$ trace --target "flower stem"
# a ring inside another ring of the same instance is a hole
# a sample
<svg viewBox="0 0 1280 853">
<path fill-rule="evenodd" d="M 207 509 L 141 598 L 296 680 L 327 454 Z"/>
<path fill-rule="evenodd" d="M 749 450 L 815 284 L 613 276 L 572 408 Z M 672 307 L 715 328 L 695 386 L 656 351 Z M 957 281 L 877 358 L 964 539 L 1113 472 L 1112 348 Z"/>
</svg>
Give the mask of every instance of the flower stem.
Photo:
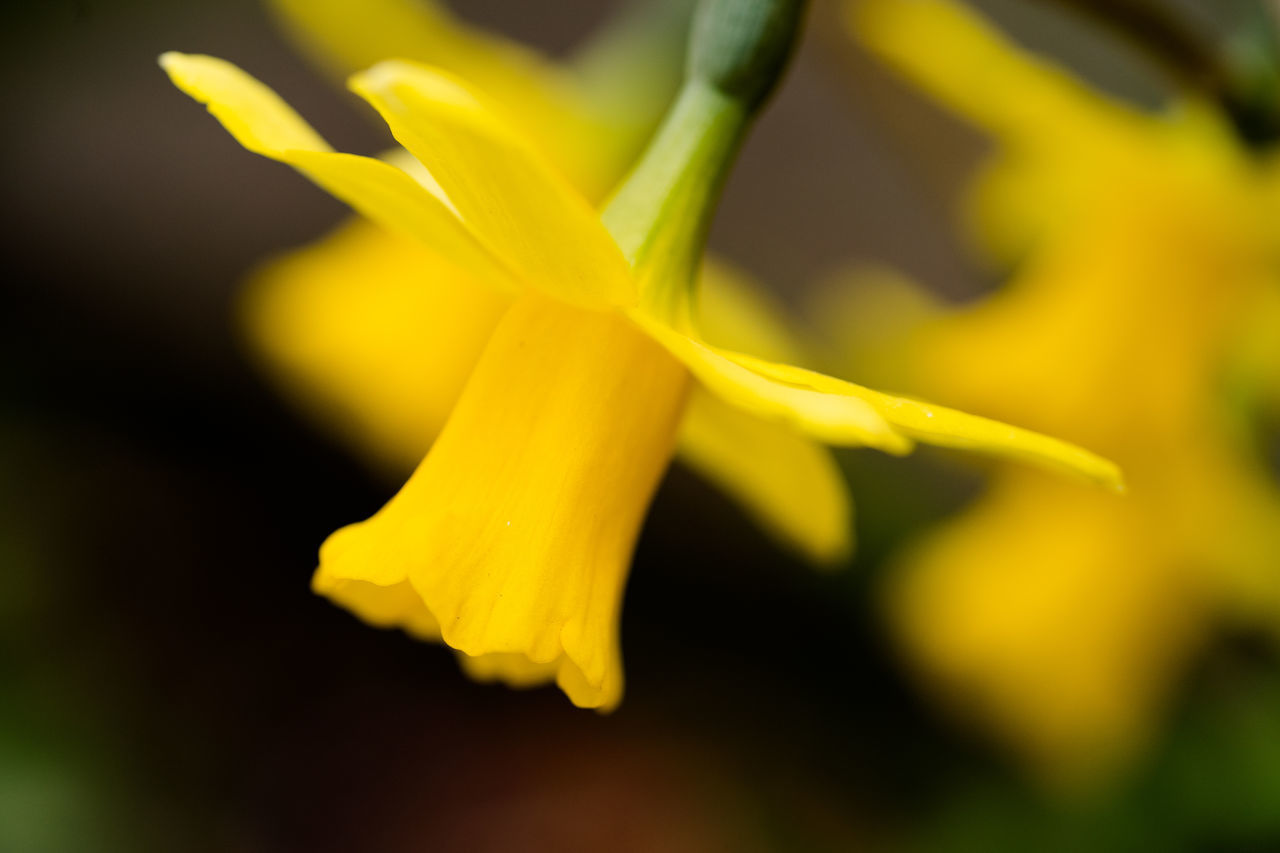
<svg viewBox="0 0 1280 853">
<path fill-rule="evenodd" d="M 807 0 L 702 0 L 694 22 L 684 83 L 675 101 L 645 153 L 605 206 L 602 218 L 635 271 L 645 307 L 674 323 L 687 324 L 697 270 L 722 187 L 753 118 L 778 82 L 792 52 Z"/>
</svg>

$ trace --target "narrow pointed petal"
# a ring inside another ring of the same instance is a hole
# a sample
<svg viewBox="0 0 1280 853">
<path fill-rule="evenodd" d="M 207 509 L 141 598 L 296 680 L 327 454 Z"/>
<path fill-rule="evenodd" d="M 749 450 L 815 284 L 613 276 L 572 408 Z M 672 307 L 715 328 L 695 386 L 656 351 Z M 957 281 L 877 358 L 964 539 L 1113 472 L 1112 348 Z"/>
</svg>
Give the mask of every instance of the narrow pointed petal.
<svg viewBox="0 0 1280 853">
<path fill-rule="evenodd" d="M 213 57 L 170 52 L 160 57 L 160 63 L 177 87 L 204 105 L 246 149 L 294 167 L 324 189 L 377 223 L 419 240 L 492 286 L 509 289 L 515 285 L 506 267 L 482 246 L 446 205 L 405 172 L 388 163 L 372 158 L 336 152 L 273 91 L 229 62 Z"/>
<path fill-rule="evenodd" d="M 481 97 L 458 80 L 438 70 L 404 61 L 387 61 L 351 78 L 351 87 L 379 111 L 399 141 L 425 165 L 476 236 L 523 277 L 528 284 L 565 301 L 590 308 L 634 303 L 634 287 L 626 261 L 589 203 L 520 134 L 510 127 Z"/>
<path fill-rule="evenodd" d="M 819 566 L 836 565 L 852 555 L 852 502 L 843 476 L 830 450 L 782 425 L 765 421 L 727 404 L 700 388 L 691 393 L 678 444 L 680 460 L 728 494 L 772 536 Z"/>
<path fill-rule="evenodd" d="M 766 420 L 787 425 L 824 443 L 843 446 L 870 446 L 895 454 L 909 453 L 913 446 L 911 440 L 900 434 L 862 396 L 841 391 L 833 393 L 774 379 L 741 362 L 736 354 L 720 350 L 682 333 L 647 314 L 636 311 L 628 316 L 685 365 L 707 389 L 728 403 Z"/>
<path fill-rule="evenodd" d="M 776 364 L 748 356 L 735 356 L 737 361 L 772 379 L 812 388 L 826 393 L 854 395 L 868 402 L 893 427 L 911 439 L 933 445 L 971 450 L 1020 460 L 1083 478 L 1116 491 L 1123 491 L 1123 476 L 1115 464 L 1076 445 L 1003 423 L 944 407 L 879 392 L 819 373 L 794 366 Z"/>
<path fill-rule="evenodd" d="M 848 446 L 868 446 L 898 454 L 909 452 L 917 441 L 1015 458 L 1075 475 L 1118 491 L 1123 489 L 1123 479 L 1116 465 L 1075 445 L 1015 427 L 943 407 L 878 392 L 813 371 L 708 346 L 641 312 L 631 312 L 632 319 L 684 363 L 703 385 L 726 401 L 768 420 L 783 422 L 824 443 Z"/>
<path fill-rule="evenodd" d="M 438 623 L 444 642 L 471 658 L 465 665 L 474 675 L 519 685 L 554 679 L 576 705 L 609 709 L 621 699 L 622 675 L 618 636 L 619 611 L 633 546 L 653 493 L 671 457 L 687 388 L 687 371 L 617 313 L 584 310 L 530 293 L 517 301 L 495 330 L 442 434 L 404 488 L 372 519 L 337 531 L 325 542 L 313 587 L 376 624 L 425 625 L 421 607 Z M 408 583 L 417 596 L 398 600 L 389 591 Z M 388 597 L 403 608 L 398 615 L 384 604 Z"/>
</svg>

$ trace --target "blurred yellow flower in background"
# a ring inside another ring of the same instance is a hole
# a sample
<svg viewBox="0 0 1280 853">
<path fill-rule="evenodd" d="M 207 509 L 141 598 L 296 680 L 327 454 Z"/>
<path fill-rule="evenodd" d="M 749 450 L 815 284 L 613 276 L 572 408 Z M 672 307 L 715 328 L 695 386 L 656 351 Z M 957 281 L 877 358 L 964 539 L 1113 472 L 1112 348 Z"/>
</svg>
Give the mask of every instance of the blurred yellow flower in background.
<svg viewBox="0 0 1280 853">
<path fill-rule="evenodd" d="M 600 213 L 487 97 L 443 70 L 404 60 L 386 60 L 350 78 L 351 89 L 373 106 L 412 156 L 380 159 L 336 152 L 271 90 L 224 60 L 168 52 L 160 62 L 178 87 L 205 105 L 247 149 L 292 166 L 372 220 L 432 247 L 479 285 L 512 295 L 436 441 L 401 491 L 371 519 L 336 531 L 323 545 L 313 588 L 375 625 L 396 627 L 455 648 L 472 676 L 522 686 L 555 681 L 577 706 L 611 709 L 623 695 L 618 615 L 634 542 L 685 418 L 702 418 L 700 441 L 722 460 L 763 472 L 758 480 L 729 480 L 730 489 L 795 485 L 785 452 L 796 441 L 872 447 L 901 455 L 919 441 L 1011 455 L 1119 488 L 1119 473 L 1111 463 L 1070 444 L 955 411 L 883 394 L 817 373 L 708 344 L 694 327 L 691 300 L 707 227 L 734 153 L 786 58 L 802 3 L 759 4 L 755 26 L 702 26 L 679 96 L 646 153 Z M 744 7 L 732 0 L 703 7 L 707 16 L 734 14 Z M 777 445 L 784 457 L 754 458 Z"/>
<path fill-rule="evenodd" d="M 1106 97 L 1009 42 L 965 6 L 945 0 L 872 0 L 847 6 L 856 37 L 944 105 L 992 137 L 996 150 L 968 196 L 967 222 L 985 258 L 1014 270 L 1007 286 L 970 304 L 945 307 L 893 275 L 860 276 L 860 288 L 829 297 L 828 313 L 845 320 L 840 336 L 855 341 L 847 355 L 883 384 L 1032 426 L 1100 450 L 1123 465 L 1131 494 L 1125 502 L 1015 466 L 1000 466 L 975 504 L 907 553 L 889 581 L 889 619 L 904 650 L 951 702 L 1013 743 L 1052 786 L 1086 785 L 1123 766 L 1155 732 L 1159 712 L 1185 665 L 1217 628 L 1280 629 L 1280 495 L 1249 435 L 1249 401 L 1280 393 L 1277 296 L 1280 292 L 1280 159 L 1247 149 L 1215 106 L 1188 98 L 1157 114 Z"/>
</svg>

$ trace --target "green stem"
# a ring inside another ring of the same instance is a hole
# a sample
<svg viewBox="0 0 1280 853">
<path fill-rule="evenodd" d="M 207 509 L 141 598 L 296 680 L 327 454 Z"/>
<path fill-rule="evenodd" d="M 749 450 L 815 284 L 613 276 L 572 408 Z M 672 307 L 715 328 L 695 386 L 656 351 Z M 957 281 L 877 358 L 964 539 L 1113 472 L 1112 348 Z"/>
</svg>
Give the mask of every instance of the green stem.
<svg viewBox="0 0 1280 853">
<path fill-rule="evenodd" d="M 794 46 L 807 0 L 702 0 L 691 34 L 688 66 L 680 93 L 641 159 L 606 204 L 601 217 L 635 271 L 643 306 L 673 323 L 686 324 L 697 271 L 718 200 L 736 155 L 754 118 L 780 78 Z"/>
<path fill-rule="evenodd" d="M 749 124 L 750 114 L 741 103 L 696 80 L 687 82 L 645 155 L 605 207 L 602 219 L 635 272 L 646 307 L 673 321 L 686 321 L 684 299 L 696 275 L 718 198 Z"/>
</svg>

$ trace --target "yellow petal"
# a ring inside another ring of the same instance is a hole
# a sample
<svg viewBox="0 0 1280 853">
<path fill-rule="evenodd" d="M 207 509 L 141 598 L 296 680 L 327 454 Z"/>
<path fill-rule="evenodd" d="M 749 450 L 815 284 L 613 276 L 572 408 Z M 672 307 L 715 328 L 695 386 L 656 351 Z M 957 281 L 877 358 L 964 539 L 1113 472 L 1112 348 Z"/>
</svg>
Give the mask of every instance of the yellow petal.
<svg viewBox="0 0 1280 853">
<path fill-rule="evenodd" d="M 442 434 L 404 488 L 372 519 L 335 532 L 323 546 L 314 588 L 365 615 L 354 603 L 372 597 L 350 589 L 391 588 L 408 582 L 450 646 L 478 660 L 467 663 L 472 672 L 518 684 L 552 676 L 576 705 L 609 709 L 618 703 L 623 686 L 618 634 L 619 607 L 634 543 L 654 490 L 670 459 L 687 386 L 687 372 L 618 313 L 588 311 L 530 293 L 518 300 L 497 327 Z"/>
<path fill-rule="evenodd" d="M 420 461 L 444 424 L 464 384 L 510 299 L 484 285 L 417 242 L 354 219 L 317 243 L 274 259 L 253 274 L 243 295 L 243 325 L 251 345 L 275 378 L 324 425 L 335 430 L 382 468 L 402 478 Z"/>
<path fill-rule="evenodd" d="M 775 380 L 742 363 L 742 356 L 717 349 L 684 334 L 643 312 L 635 311 L 628 316 L 685 365 L 707 389 L 728 403 L 766 420 L 787 425 L 828 444 L 851 446 L 872 446 L 890 453 L 905 454 L 913 447 L 911 441 L 893 429 L 876 410 L 857 394 L 835 393 Z"/>
<path fill-rule="evenodd" d="M 768 420 L 783 422 L 827 444 L 872 447 L 898 454 L 909 452 L 915 440 L 941 446 L 961 448 L 1016 458 L 1085 478 L 1119 491 L 1123 489 L 1121 473 L 1114 464 L 1074 445 L 1016 427 L 953 410 L 879 392 L 806 369 L 715 348 L 679 332 L 647 314 L 635 310 L 631 318 L 685 364 L 703 385 L 726 401 Z"/>
<path fill-rule="evenodd" d="M 473 91 L 441 71 L 403 61 L 387 61 L 353 77 L 350 86 L 382 114 L 398 140 L 425 165 L 476 236 L 532 286 L 566 301 L 590 307 L 631 304 L 634 300 L 634 286 L 624 258 L 590 204 L 538 154 L 528 141 L 509 126 Z"/>
<path fill-rule="evenodd" d="M 430 64 L 460 77 L 501 105 L 502 115 L 531 137 L 543 152 L 589 197 L 594 199 L 608 191 L 626 165 L 620 158 L 634 152 L 635 132 L 621 133 L 591 109 L 576 80 L 561 68 L 518 43 L 468 25 L 438 3 L 427 0 L 367 0 L 356 5 L 346 0 L 272 0 L 271 5 L 286 28 L 308 51 L 342 78 L 388 59 L 404 59 Z M 655 116 L 647 115 L 642 126 L 647 126 Z"/>
<path fill-rule="evenodd" d="M 187 54 L 171 51 L 160 55 L 158 62 L 176 86 L 197 101 L 206 105 L 210 113 L 248 150 L 271 157 L 292 150 L 326 152 L 333 151 L 327 142 L 272 90 L 230 63 L 213 56 Z"/>
<path fill-rule="evenodd" d="M 848 558 L 852 550 L 852 504 L 843 475 L 829 450 L 782 425 L 765 421 L 727 404 L 700 388 L 692 391 L 679 437 L 680 460 L 733 497 L 766 531 L 819 565 L 833 565 Z"/>
<path fill-rule="evenodd" d="M 965 449 L 1018 459 L 1080 477 L 1118 491 L 1123 489 L 1123 479 L 1117 465 L 1073 444 L 999 422 L 944 407 L 879 392 L 803 368 L 767 362 L 753 357 L 739 355 L 734 357 L 737 362 L 771 379 L 831 394 L 845 394 L 863 399 L 897 430 L 912 439 L 933 445 Z"/>
<path fill-rule="evenodd" d="M 405 172 L 377 159 L 333 152 L 326 142 L 273 91 L 232 64 L 215 57 L 168 52 L 159 61 L 176 86 L 207 108 L 241 144 L 251 151 L 295 167 L 314 182 L 374 221 L 424 242 L 483 281 L 505 288 L 514 286 L 509 272 L 479 243 L 448 207 Z"/>
</svg>

